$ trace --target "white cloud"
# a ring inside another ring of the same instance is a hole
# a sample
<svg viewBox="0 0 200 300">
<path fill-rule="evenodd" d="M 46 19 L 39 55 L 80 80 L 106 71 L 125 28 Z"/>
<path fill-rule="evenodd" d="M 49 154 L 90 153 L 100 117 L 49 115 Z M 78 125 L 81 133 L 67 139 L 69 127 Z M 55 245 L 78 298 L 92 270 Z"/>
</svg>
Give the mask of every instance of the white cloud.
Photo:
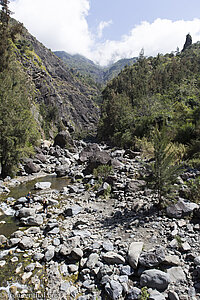
<svg viewBox="0 0 200 300">
<path fill-rule="evenodd" d="M 24 23 L 28 30 L 49 48 L 53 50 L 65 50 L 70 53 L 76 53 L 80 52 L 84 55 L 88 55 L 93 44 L 93 40 L 88 28 L 86 17 L 90 8 L 89 1 L 87 0 L 17 0 L 10 4 L 11 10 L 15 12 L 14 17 Z"/>
<path fill-rule="evenodd" d="M 53 50 L 63 50 L 72 54 L 78 53 L 83 55 L 102 65 L 106 65 L 111 61 L 116 61 L 122 58 L 128 58 L 137 56 L 142 48 L 144 48 L 144 52 L 147 56 L 176 51 L 177 45 L 181 50 L 185 41 L 185 36 L 189 31 L 192 36 L 194 42 L 200 40 L 200 19 L 195 19 L 191 21 L 187 21 L 181 20 L 177 21 L 173 21 L 165 19 L 156 19 L 153 23 L 143 22 L 134 27 L 127 35 L 122 36 L 120 40 L 108 40 L 103 43 L 99 42 L 99 38 L 102 37 L 103 31 L 106 27 L 112 24 L 111 21 L 106 22 L 104 21 L 100 22 L 97 31 L 97 36 L 92 35 L 89 29 L 86 17 L 88 16 L 90 8 L 90 0 L 17 0 L 10 3 L 10 9 L 15 12 L 14 17 L 24 23 L 28 30 L 49 48 Z"/>
<path fill-rule="evenodd" d="M 143 47 L 145 56 L 153 56 L 159 53 L 169 53 L 176 50 L 177 45 L 181 50 L 185 41 L 186 34 L 190 33 L 193 39 L 193 42 L 200 40 L 200 19 L 195 19 L 191 21 L 184 21 L 182 20 L 173 22 L 173 21 L 165 19 L 156 19 L 153 23 L 143 22 L 133 28 L 129 34 L 122 37 L 120 41 L 114 41 L 108 40 L 104 43 L 99 45 L 93 53 L 91 58 L 95 61 L 103 65 L 107 64 L 111 61 L 116 61 L 122 58 L 129 58 L 137 56 Z"/>
<path fill-rule="evenodd" d="M 108 21 L 102 21 L 99 23 L 98 30 L 98 38 L 102 38 L 103 34 L 103 30 L 107 27 L 108 27 L 112 24 L 113 24 L 112 20 Z"/>
</svg>

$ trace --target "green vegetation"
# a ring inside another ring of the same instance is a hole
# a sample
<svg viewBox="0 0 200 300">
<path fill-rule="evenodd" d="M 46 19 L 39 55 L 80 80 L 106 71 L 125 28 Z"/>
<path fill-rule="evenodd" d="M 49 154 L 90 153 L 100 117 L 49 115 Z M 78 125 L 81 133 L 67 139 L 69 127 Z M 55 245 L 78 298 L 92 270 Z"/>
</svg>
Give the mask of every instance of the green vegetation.
<svg viewBox="0 0 200 300">
<path fill-rule="evenodd" d="M 13 49 L 14 48 L 13 41 L 17 32 L 18 34 L 17 27 L 20 31 L 20 24 L 14 25 L 14 28 L 9 26 L 10 10 L 9 12 L 8 5 L 9 1 L 5 0 L 1 2 L 3 9 L 0 15 L 0 30 L 2 38 L 0 45 L 1 58 L 0 79 L 0 153 L 1 175 L 4 179 L 8 175 L 14 175 L 19 161 L 21 157 L 33 151 L 32 145 L 36 143 L 38 136 L 36 124 L 31 113 L 31 98 L 33 94 L 31 86 L 20 64 L 16 59 Z"/>
<path fill-rule="evenodd" d="M 154 157 L 154 161 L 151 165 L 152 173 L 153 174 L 152 179 L 153 188 L 154 188 L 157 194 L 158 198 L 158 203 L 160 207 L 166 204 L 166 199 L 174 200 L 174 185 L 181 170 L 179 165 L 176 161 L 176 153 L 171 149 L 172 147 L 167 136 L 166 128 L 164 127 L 160 131 L 156 128 L 153 135 Z"/>
<path fill-rule="evenodd" d="M 147 287 L 143 287 L 141 290 L 141 295 L 139 297 L 140 300 L 148 300 L 150 296 L 149 291 L 148 293 L 148 288 Z"/>
<path fill-rule="evenodd" d="M 91 85 L 95 85 L 99 88 L 107 82 L 117 76 L 124 67 L 127 66 L 131 65 L 136 62 L 136 58 L 126 59 L 122 59 L 117 62 L 112 64 L 107 67 L 102 67 L 98 65 L 95 64 L 90 60 L 80 55 L 71 55 L 63 51 L 55 51 L 57 52 L 53 52 L 66 63 L 74 75 L 85 80 L 86 80 L 87 83 Z"/>
<path fill-rule="evenodd" d="M 105 182 L 108 177 L 112 172 L 112 166 L 106 165 L 101 165 L 99 166 L 95 169 L 93 171 L 93 175 L 100 180 L 102 181 L 104 180 Z"/>
<path fill-rule="evenodd" d="M 190 179 L 190 180 L 186 182 L 187 188 L 186 193 L 185 191 L 186 196 L 189 200 L 198 204 L 200 203 L 200 177 L 198 177 L 194 179 Z"/>
<path fill-rule="evenodd" d="M 151 136 L 156 124 L 160 127 L 165 124 L 167 128 L 168 137 L 172 143 L 180 143 L 184 145 L 186 150 L 185 158 L 189 159 L 193 159 L 196 154 L 200 152 L 200 79 L 199 75 L 200 65 L 200 42 L 187 47 L 184 52 L 179 53 L 175 56 L 174 54 L 169 54 L 163 55 L 159 54 L 155 57 L 145 58 L 142 54 L 134 65 L 127 67 L 115 78 L 107 85 L 103 92 L 103 102 L 101 110 L 101 116 L 98 128 L 98 135 L 99 139 L 121 147 L 131 148 L 136 149 L 136 142 L 145 138 L 148 143 L 151 139 Z"/>
</svg>

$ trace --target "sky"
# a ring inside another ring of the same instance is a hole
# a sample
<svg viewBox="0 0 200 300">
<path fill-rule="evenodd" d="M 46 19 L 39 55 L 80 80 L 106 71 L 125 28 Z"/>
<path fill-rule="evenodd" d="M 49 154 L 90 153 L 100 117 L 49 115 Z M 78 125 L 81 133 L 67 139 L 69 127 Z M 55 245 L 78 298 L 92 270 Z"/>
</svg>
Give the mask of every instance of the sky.
<svg viewBox="0 0 200 300">
<path fill-rule="evenodd" d="M 190 32 L 193 42 L 200 41 L 200 0 L 93 0 L 11 0 L 10 9 L 14 13 L 13 17 L 23 23 L 29 31 L 32 34 L 47 47 L 54 51 L 65 51 L 71 54 L 80 54 L 90 59 L 100 65 L 104 66 L 123 58 L 137 57 L 143 48 L 145 56 L 154 56 L 160 53 L 165 54 L 177 50 L 177 46 L 181 50 L 185 41 L 186 35 Z"/>
</svg>

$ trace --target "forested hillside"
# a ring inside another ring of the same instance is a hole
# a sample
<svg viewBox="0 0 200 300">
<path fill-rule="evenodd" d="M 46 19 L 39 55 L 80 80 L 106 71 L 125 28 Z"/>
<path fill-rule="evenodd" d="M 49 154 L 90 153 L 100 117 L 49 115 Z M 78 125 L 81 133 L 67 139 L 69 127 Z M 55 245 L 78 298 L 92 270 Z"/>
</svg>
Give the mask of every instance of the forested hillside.
<svg viewBox="0 0 200 300">
<path fill-rule="evenodd" d="M 96 64 L 90 60 L 80 55 L 71 55 L 63 51 L 55 51 L 57 52 L 53 52 L 66 63 L 68 67 L 70 67 L 72 72 L 78 77 L 80 78 L 82 75 L 88 83 L 93 84 L 95 83 L 99 85 L 103 85 L 105 84 L 119 74 L 120 71 L 126 66 L 132 65 L 132 64 L 136 62 L 137 58 L 126 59 L 122 59 L 106 67 L 102 67 Z"/>
<path fill-rule="evenodd" d="M 159 54 L 155 57 L 146 58 L 141 55 L 137 63 L 129 67 L 127 67 L 115 78 L 109 83 L 103 92 L 103 102 L 100 122 L 98 130 L 98 135 L 100 139 L 108 141 L 114 145 L 129 147 L 137 147 L 139 140 L 149 141 L 153 130 L 156 124 L 160 127 L 165 124 L 167 128 L 168 136 L 172 142 L 183 144 L 187 149 L 186 153 L 189 157 L 200 151 L 200 42 L 187 47 L 182 53 L 163 55 Z"/>
</svg>

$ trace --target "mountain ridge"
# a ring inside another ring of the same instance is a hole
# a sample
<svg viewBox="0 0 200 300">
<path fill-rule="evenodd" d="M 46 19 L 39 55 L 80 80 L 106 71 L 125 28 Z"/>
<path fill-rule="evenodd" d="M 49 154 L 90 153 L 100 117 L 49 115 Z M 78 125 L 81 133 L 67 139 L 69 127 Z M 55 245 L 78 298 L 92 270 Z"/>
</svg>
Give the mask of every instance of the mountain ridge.
<svg viewBox="0 0 200 300">
<path fill-rule="evenodd" d="M 93 79 L 97 84 L 101 84 L 105 85 L 108 81 L 112 79 L 119 74 L 124 67 L 127 66 L 134 64 L 137 60 L 137 58 L 136 57 L 128 59 L 122 59 L 105 67 L 99 66 L 101 65 L 96 64 L 91 60 L 83 56 L 78 54 L 72 55 L 64 51 L 54 51 L 55 55 L 56 55 L 67 64 L 68 67 L 77 70 L 81 75 L 89 77 Z"/>
</svg>

